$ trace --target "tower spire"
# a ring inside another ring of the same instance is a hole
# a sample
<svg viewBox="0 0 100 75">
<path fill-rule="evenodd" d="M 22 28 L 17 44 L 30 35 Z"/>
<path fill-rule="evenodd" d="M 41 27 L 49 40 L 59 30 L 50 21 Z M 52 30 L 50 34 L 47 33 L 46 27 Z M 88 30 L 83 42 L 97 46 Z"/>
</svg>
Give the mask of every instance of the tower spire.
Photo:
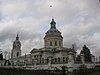
<svg viewBox="0 0 100 75">
<path fill-rule="evenodd" d="M 50 24 L 51 24 L 51 29 L 54 28 L 56 28 L 56 21 L 55 23 L 54 18 L 52 18 L 52 20 Z"/>
<path fill-rule="evenodd" d="M 16 41 L 17 40 L 19 40 L 19 36 L 17 31 Z"/>
</svg>

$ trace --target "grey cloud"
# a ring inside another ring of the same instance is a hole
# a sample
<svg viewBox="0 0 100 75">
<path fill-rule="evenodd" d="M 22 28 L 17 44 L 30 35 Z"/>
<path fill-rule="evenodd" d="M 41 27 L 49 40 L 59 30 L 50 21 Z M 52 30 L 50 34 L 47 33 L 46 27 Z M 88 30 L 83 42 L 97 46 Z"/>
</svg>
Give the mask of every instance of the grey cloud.
<svg viewBox="0 0 100 75">
<path fill-rule="evenodd" d="M 61 29 L 62 34 L 64 37 L 64 46 L 66 47 L 70 47 L 72 43 L 76 43 L 80 48 L 85 44 L 87 44 L 89 48 L 90 46 L 92 53 L 98 56 L 99 56 L 100 51 L 98 50 L 100 49 L 99 47 L 100 43 L 98 42 L 99 38 L 100 26 L 100 4 L 98 1 L 99 0 L 34 0 L 9 0 L 11 1 L 5 0 L 1 0 L 2 3 L 1 4 L 0 9 L 2 13 L 0 16 L 4 15 L 3 16 L 3 22 L 0 22 L 0 40 L 1 48 L 4 50 L 11 50 L 12 43 L 15 39 L 17 31 L 18 32 L 19 32 L 21 43 L 22 41 L 22 47 L 23 55 L 25 52 L 29 53 L 31 49 L 35 47 L 38 48 L 43 47 L 43 38 L 45 34 L 45 33 L 48 29 L 51 18 L 54 17 L 57 23 L 57 27 L 60 31 Z M 52 8 L 50 8 L 50 5 L 52 5 Z"/>
</svg>

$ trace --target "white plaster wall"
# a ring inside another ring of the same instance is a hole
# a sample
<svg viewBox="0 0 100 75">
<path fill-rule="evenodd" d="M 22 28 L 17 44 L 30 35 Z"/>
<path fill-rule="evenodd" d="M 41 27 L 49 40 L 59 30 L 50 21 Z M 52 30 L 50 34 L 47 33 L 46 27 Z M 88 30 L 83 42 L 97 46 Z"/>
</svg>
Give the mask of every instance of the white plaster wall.
<svg viewBox="0 0 100 75">
<path fill-rule="evenodd" d="M 19 58 L 21 55 L 21 50 L 12 50 L 13 54 L 13 58 L 17 58 L 17 52 L 19 52 Z"/>
<path fill-rule="evenodd" d="M 47 48 L 52 48 L 63 47 L 63 39 L 60 37 L 48 37 L 44 39 L 44 46 Z M 57 42 L 57 46 L 55 46 L 55 40 Z M 59 46 L 59 45 L 59 40 L 61 44 L 61 46 Z M 52 42 L 52 46 L 50 46 L 50 42 Z"/>
<path fill-rule="evenodd" d="M 56 52 L 58 53 L 54 53 L 54 57 L 67 57 L 67 55 L 68 57 L 67 52 Z"/>
</svg>

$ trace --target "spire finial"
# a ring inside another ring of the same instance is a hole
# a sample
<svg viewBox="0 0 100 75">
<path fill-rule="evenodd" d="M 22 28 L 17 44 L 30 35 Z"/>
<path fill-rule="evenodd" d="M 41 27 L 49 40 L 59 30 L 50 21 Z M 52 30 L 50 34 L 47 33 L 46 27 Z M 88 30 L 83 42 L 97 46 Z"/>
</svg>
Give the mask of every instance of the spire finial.
<svg viewBox="0 0 100 75">
<path fill-rule="evenodd" d="M 19 36 L 17 31 L 16 41 L 17 40 L 19 40 Z"/>
<path fill-rule="evenodd" d="M 50 24 L 51 24 L 51 28 L 56 28 L 56 25 L 55 27 L 56 23 L 54 20 L 54 18 L 52 18 L 52 20 Z"/>
</svg>

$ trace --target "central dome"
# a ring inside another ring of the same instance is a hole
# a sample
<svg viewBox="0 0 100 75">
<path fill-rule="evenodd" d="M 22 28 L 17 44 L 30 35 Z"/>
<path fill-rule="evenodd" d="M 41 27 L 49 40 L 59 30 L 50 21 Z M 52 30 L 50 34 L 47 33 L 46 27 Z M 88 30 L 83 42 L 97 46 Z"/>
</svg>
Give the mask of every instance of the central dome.
<svg viewBox="0 0 100 75">
<path fill-rule="evenodd" d="M 52 49 L 56 48 L 63 47 L 63 38 L 60 31 L 57 29 L 56 28 L 56 23 L 53 18 L 51 22 L 50 21 L 50 26 L 51 26 L 49 30 L 45 33 L 44 42 L 44 47 L 47 48 L 52 48 Z"/>
<path fill-rule="evenodd" d="M 61 34 L 61 32 L 57 29 L 56 28 L 56 23 L 53 18 L 51 22 L 50 25 L 51 23 L 51 27 L 45 34 L 47 35 L 44 37 L 53 36 L 57 36 L 62 37 Z"/>
</svg>

